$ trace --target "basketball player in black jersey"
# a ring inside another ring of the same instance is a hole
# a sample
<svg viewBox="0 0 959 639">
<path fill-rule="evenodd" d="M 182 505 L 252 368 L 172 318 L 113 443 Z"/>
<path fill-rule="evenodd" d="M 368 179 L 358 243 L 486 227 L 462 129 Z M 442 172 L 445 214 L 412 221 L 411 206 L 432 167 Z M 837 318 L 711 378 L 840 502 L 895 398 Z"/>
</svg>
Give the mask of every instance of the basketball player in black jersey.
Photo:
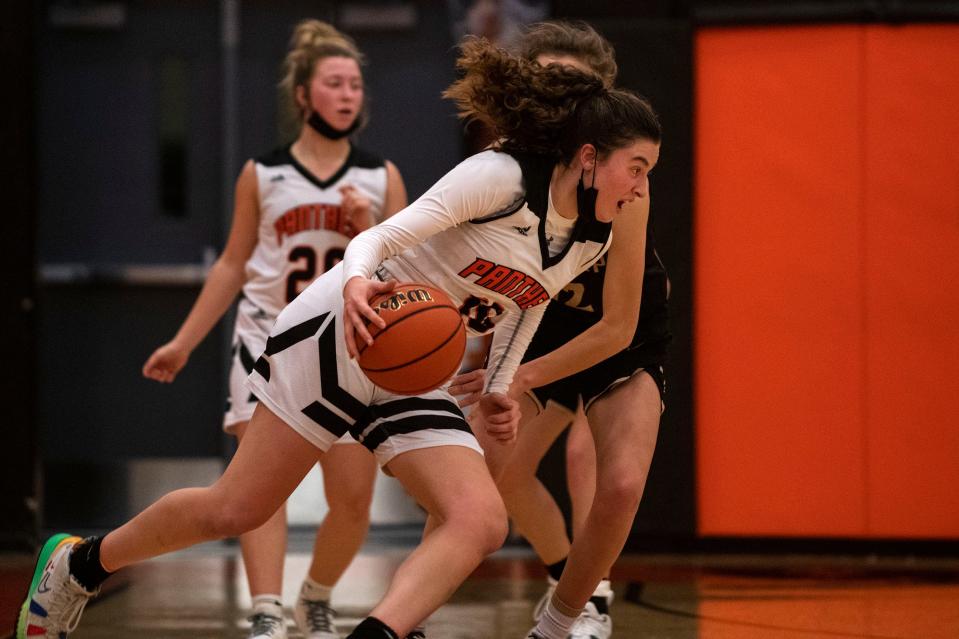
<svg viewBox="0 0 959 639">
<path fill-rule="evenodd" d="M 551 303 L 514 379 L 510 394 L 522 400 L 524 417 L 515 446 L 509 452 L 480 436 L 490 467 L 517 530 L 527 538 L 547 566 L 551 585 L 533 613 L 537 624 L 530 637 L 566 639 L 564 628 L 580 609 L 568 632 L 569 639 L 607 639 L 613 628 L 607 609 L 613 597 L 607 573 L 621 550 L 638 506 L 655 445 L 665 386 L 663 366 L 670 337 L 667 320 L 668 278 L 655 249 L 647 197 L 632 203 L 630 212 L 614 221 L 614 240 L 608 255 L 566 287 Z M 555 63 L 590 68 L 612 85 L 617 68 L 611 46 L 586 24 L 540 23 L 526 32 L 519 53 L 544 64 Z M 567 452 L 569 463 L 568 480 L 574 508 L 574 544 L 570 543 L 559 507 L 535 474 L 541 458 L 575 415 Z M 454 393 L 468 393 L 476 390 L 483 371 L 454 378 Z"/>
</svg>

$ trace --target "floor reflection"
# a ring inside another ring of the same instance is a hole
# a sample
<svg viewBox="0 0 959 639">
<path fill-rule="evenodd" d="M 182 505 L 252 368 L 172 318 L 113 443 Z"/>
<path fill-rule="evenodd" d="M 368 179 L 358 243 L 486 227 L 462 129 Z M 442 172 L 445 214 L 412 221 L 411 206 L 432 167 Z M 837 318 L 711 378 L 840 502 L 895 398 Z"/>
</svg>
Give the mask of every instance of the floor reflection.
<svg viewBox="0 0 959 639">
<path fill-rule="evenodd" d="M 611 610 L 616 638 L 709 639 L 803 639 L 807 638 L 940 639 L 959 637 L 959 560 L 859 559 L 828 557 L 788 557 L 631 555 L 621 559 L 612 573 L 616 596 Z M 237 545 L 208 544 L 143 564 L 110 581 L 108 590 L 86 613 L 75 639 L 95 639 L 134 636 L 142 639 L 220 637 L 245 638 L 249 598 Z M 489 558 L 447 604 L 433 615 L 427 625 L 429 639 L 522 639 L 530 627 L 533 606 L 545 588 L 544 573 L 528 550 L 510 547 Z M 340 613 L 339 630 L 345 634 L 369 611 L 384 592 L 391 574 L 409 550 L 408 546 L 373 542 L 364 548 L 335 592 L 333 602 Z M 288 608 L 309 565 L 308 544 L 293 543 L 287 559 L 284 598 Z M 5 593 L 22 592 L 29 566 L 19 560 L 0 562 L 0 577 Z M 8 614 L 0 634 L 13 628 Z M 290 639 L 301 637 L 291 625 Z"/>
</svg>

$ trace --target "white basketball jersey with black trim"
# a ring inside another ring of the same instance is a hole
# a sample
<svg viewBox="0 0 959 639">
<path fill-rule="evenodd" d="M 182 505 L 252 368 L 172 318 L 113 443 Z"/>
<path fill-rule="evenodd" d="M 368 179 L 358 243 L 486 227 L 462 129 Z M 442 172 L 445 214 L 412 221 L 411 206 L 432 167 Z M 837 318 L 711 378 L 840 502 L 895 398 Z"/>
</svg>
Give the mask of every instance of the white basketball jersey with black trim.
<svg viewBox="0 0 959 639">
<path fill-rule="evenodd" d="M 343 281 L 355 275 L 389 277 L 399 280 L 428 283 L 443 289 L 459 307 L 472 334 L 486 334 L 496 328 L 487 378 L 487 391 L 505 391 L 550 298 L 605 253 L 611 240 L 611 225 L 579 216 L 564 248 L 552 256 L 546 231 L 546 220 L 560 216 L 550 201 L 549 186 L 555 161 L 546 158 L 485 151 L 460 163 L 412 205 L 375 228 L 358 236 L 348 247 Z"/>
<path fill-rule="evenodd" d="M 350 154 L 341 168 L 327 180 L 320 180 L 295 159 L 287 146 L 254 160 L 258 182 L 260 215 L 257 246 L 246 264 L 247 280 L 243 288 L 244 297 L 272 318 L 317 277 L 342 259 L 349 238 L 342 233 L 341 186 L 352 185 L 370 199 L 375 223 L 382 220 L 387 187 L 387 170 L 383 160 L 357 147 L 351 147 Z"/>
</svg>

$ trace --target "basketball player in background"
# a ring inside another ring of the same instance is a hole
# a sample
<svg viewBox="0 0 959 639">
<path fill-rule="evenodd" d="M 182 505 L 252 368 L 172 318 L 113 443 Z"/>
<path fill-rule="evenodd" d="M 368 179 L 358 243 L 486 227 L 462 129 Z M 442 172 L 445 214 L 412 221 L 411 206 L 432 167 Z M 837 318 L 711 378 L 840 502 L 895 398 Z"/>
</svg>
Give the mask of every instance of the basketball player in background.
<svg viewBox="0 0 959 639">
<path fill-rule="evenodd" d="M 399 567 L 384 597 L 347 639 L 399 639 L 439 607 L 507 535 L 506 512 L 472 432 L 446 386 L 415 396 L 398 396 L 375 386 L 361 371 L 355 359 L 358 342 L 373 343 L 365 323 L 386 326 L 367 301 L 392 290 L 397 281 L 418 281 L 443 289 L 463 311 L 469 332 L 494 335 L 485 387 L 478 401 L 474 427 L 505 443 L 513 440 L 519 415 L 516 402 L 505 394 L 549 299 L 606 253 L 613 221 L 627 203 L 646 196 L 647 175 L 659 158 L 660 125 L 649 103 L 631 92 L 608 89 L 597 75 L 558 65 L 542 66 L 511 55 L 478 39 L 465 42 L 458 64 L 465 75 L 447 90 L 464 117 L 483 119 L 497 132 L 498 147 L 464 160 L 410 206 L 351 240 L 343 261 L 315 281 L 281 312 L 247 385 L 259 400 L 239 449 L 221 478 L 211 487 L 172 491 L 127 523 L 101 537 L 53 536 L 41 550 L 33 583 L 46 585 L 42 592 L 32 584 L 18 624 L 18 637 L 65 634 L 75 629 L 85 603 L 111 573 L 130 564 L 205 541 L 236 535 L 261 526 L 282 504 L 316 460 L 346 431 L 356 436 L 427 511 L 435 525 Z"/>
<path fill-rule="evenodd" d="M 352 144 L 349 137 L 365 122 L 362 56 L 352 40 L 323 21 L 305 20 L 296 25 L 282 70 L 281 99 L 299 129 L 295 142 L 246 163 L 237 182 L 233 224 L 225 250 L 213 266 L 196 303 L 174 338 L 152 354 L 143 367 L 144 376 L 162 382 L 172 382 L 191 354 L 242 291 L 234 329 L 228 403 L 223 428 L 243 441 L 257 401 L 243 383 L 262 352 L 278 313 L 319 275 L 341 260 L 350 238 L 407 205 L 404 183 L 396 166 Z M 334 612 L 330 606 L 331 591 L 362 544 L 368 528 L 370 506 L 377 468 L 375 458 L 349 435 L 342 436 L 320 460 L 329 512 L 317 531 L 311 565 L 293 610 L 296 622 L 307 639 L 336 639 Z M 239 536 L 252 602 L 251 639 L 285 639 L 286 633 L 281 594 L 287 534 L 285 503 L 260 527 Z"/>
<path fill-rule="evenodd" d="M 568 635 L 569 639 L 607 639 L 613 631 L 609 608 L 613 595 L 608 572 L 623 546 L 639 504 L 654 449 L 665 386 L 663 367 L 670 335 L 667 320 L 668 276 L 655 250 L 648 197 L 629 204 L 613 224 L 615 240 L 607 255 L 563 289 L 552 301 L 514 379 L 510 395 L 524 400 L 523 419 L 514 446 L 504 448 L 477 432 L 492 473 L 517 531 L 526 537 L 544 563 L 549 574 L 547 591 L 533 612 L 538 623 L 547 609 L 560 613 L 582 608 Z M 564 64 L 595 71 L 611 86 L 618 70 L 611 45 L 585 23 L 546 22 L 530 26 L 518 46 L 519 54 L 544 64 Z M 567 479 L 572 505 L 573 525 L 574 553 L 559 506 L 536 475 L 541 459 L 572 419 L 567 445 Z M 483 370 L 457 377 L 451 389 L 456 395 L 482 389 Z M 544 624 L 532 636 L 565 639 Z M 570 571 L 562 591 L 553 597 L 565 569 Z M 598 461 L 591 428 L 600 444 Z M 596 493 L 598 463 L 600 490 Z M 464 406 L 476 397 L 460 401 Z"/>
</svg>

